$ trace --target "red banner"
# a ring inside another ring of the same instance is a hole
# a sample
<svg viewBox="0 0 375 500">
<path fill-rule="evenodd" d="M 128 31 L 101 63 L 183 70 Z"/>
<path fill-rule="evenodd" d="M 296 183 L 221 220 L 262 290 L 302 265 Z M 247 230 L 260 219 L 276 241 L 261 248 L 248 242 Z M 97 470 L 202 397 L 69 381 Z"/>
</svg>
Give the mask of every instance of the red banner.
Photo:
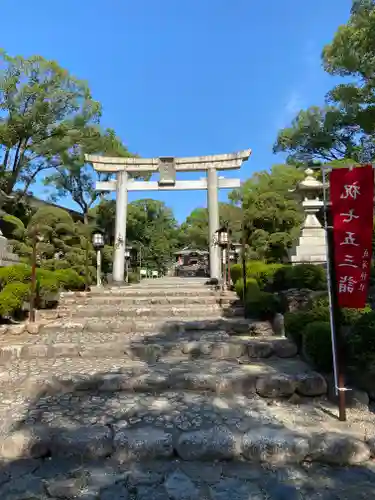
<svg viewBox="0 0 375 500">
<path fill-rule="evenodd" d="M 357 308 L 365 307 L 368 291 L 371 264 L 372 250 L 373 216 L 374 178 L 373 170 L 371 165 L 351 169 L 345 168 L 334 169 L 330 174 L 330 196 L 331 200 L 334 237 L 334 256 L 338 302 L 340 307 Z"/>
</svg>

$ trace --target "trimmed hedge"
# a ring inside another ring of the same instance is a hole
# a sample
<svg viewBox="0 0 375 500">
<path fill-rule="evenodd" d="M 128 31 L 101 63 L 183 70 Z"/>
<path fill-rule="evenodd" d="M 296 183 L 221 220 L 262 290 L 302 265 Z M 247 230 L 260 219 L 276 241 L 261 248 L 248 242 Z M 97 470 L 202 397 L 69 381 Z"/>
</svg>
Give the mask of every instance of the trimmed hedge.
<svg viewBox="0 0 375 500">
<path fill-rule="evenodd" d="M 246 291 L 247 295 L 254 296 L 252 295 L 257 294 L 260 292 L 260 288 L 255 278 L 250 278 L 246 280 Z M 239 298 L 239 299 L 243 300 L 243 289 L 244 287 L 243 280 L 242 278 L 236 281 L 235 288 L 236 293 Z"/>
<path fill-rule="evenodd" d="M 26 301 L 29 299 L 30 291 L 30 286 L 24 283 L 13 281 L 5 286 L 0 293 L 0 316 L 10 316 L 15 314 L 21 310 L 24 303 Z"/>
<path fill-rule="evenodd" d="M 56 271 L 53 273 L 57 280 L 61 288 L 65 290 L 83 290 L 85 286 L 85 281 L 83 277 L 78 274 L 78 272 L 73 269 L 62 269 Z"/>
<path fill-rule="evenodd" d="M 276 270 L 275 274 L 274 274 L 272 286 L 275 292 L 289 289 L 308 289 L 316 291 L 326 289 L 327 284 L 326 277 L 326 271 L 322 266 L 310 264 L 299 264 L 297 265 L 286 265 Z"/>
<path fill-rule="evenodd" d="M 306 325 L 303 334 L 303 352 L 308 361 L 312 363 L 316 369 L 326 373 L 331 371 L 333 363 L 332 357 L 332 353 L 331 330 L 329 321 L 315 321 Z"/>
<path fill-rule="evenodd" d="M 282 312 L 282 307 L 281 302 L 278 296 L 272 293 L 261 291 L 259 293 L 252 295 L 248 294 L 245 304 L 245 317 L 250 318 L 264 320 L 264 321 L 268 320 L 272 321 L 276 314 Z"/>
<path fill-rule="evenodd" d="M 356 322 L 351 330 L 350 334 L 347 339 L 347 352 L 350 364 L 354 366 L 358 367 L 362 370 L 370 369 L 374 370 L 375 356 L 375 311 L 371 311 L 361 316 Z"/>
<path fill-rule="evenodd" d="M 17 314 L 22 308 L 24 302 L 28 301 L 30 296 L 31 267 L 25 264 L 17 264 L 17 265 L 0 268 L 0 317 L 9 316 Z M 51 271 L 46 269 L 36 268 L 36 298 L 35 305 L 39 308 L 44 308 L 56 303 L 56 297 L 60 289 L 71 290 L 80 290 L 84 288 L 84 280 L 74 269 L 63 269 L 56 271 Z"/>
</svg>

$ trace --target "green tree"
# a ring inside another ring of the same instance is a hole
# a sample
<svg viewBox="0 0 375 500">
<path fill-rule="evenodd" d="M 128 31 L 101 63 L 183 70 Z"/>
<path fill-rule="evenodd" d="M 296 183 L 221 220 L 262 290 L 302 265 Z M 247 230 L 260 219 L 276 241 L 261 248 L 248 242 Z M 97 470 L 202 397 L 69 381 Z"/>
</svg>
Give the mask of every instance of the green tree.
<svg viewBox="0 0 375 500">
<path fill-rule="evenodd" d="M 62 153 L 59 166 L 55 167 L 53 173 L 44 179 L 45 185 L 53 186 L 55 191 L 51 197 L 53 201 L 69 196 L 78 205 L 84 216 L 85 223 L 88 224 L 88 214 L 94 203 L 104 194 L 96 191 L 95 185 L 97 180 L 108 180 L 110 175 L 101 175 L 85 162 L 84 154 L 99 154 L 105 156 L 112 156 L 127 157 L 132 156 L 112 129 L 107 129 L 103 134 L 98 127 L 86 128 L 86 135 L 81 141 L 68 151 Z"/>
<path fill-rule="evenodd" d="M 375 2 L 371 0 L 354 0 L 350 17 L 347 23 L 339 27 L 331 43 L 324 47 L 322 55 L 324 68 L 329 74 L 352 78 L 352 82 L 339 84 L 329 93 L 328 98 L 350 112 L 355 114 L 355 121 L 365 135 L 364 141 L 373 157 L 374 155 L 373 137 L 375 130 Z"/>
<path fill-rule="evenodd" d="M 85 83 L 74 78 L 54 61 L 50 61 L 36 55 L 26 59 L 20 56 L 12 57 L 1 51 L 0 56 L 1 63 L 0 78 L 0 145 L 1 149 L 0 180 L 0 188 L 9 194 L 18 187 L 23 195 L 35 181 L 40 172 L 60 164 L 62 155 L 84 139 L 92 124 L 98 121 L 100 114 L 100 105 L 92 99 L 89 89 Z"/>
<path fill-rule="evenodd" d="M 301 205 L 294 197 L 290 190 L 296 187 L 297 182 L 303 179 L 304 173 L 296 167 L 291 165 L 274 165 L 270 172 L 264 171 L 254 174 L 250 179 L 243 183 L 242 187 L 230 194 L 230 199 L 237 203 L 241 201 L 244 211 L 244 219 L 247 237 L 247 242 L 250 248 L 250 257 L 275 262 L 283 261 L 287 254 L 288 249 L 296 238 L 303 218 Z"/>
<path fill-rule="evenodd" d="M 273 148 L 274 153 L 283 152 L 288 153 L 287 162 L 297 164 L 306 160 L 320 162 L 324 163 L 334 161 L 341 160 L 345 158 L 355 158 L 358 148 L 358 135 L 360 132 L 360 127 L 355 122 L 355 115 L 333 106 L 326 106 L 322 108 L 314 106 L 305 110 L 301 110 L 293 120 L 290 126 L 280 130 Z"/>
<path fill-rule="evenodd" d="M 142 264 L 154 269 L 163 270 L 173 258 L 173 252 L 177 250 L 178 246 L 178 238 L 179 230 L 177 222 L 174 217 L 172 210 L 165 206 L 163 202 L 150 199 L 142 199 L 128 204 L 127 225 L 127 245 L 141 251 L 142 255 Z M 105 233 L 106 241 L 113 243 L 115 226 L 115 201 L 103 199 L 90 213 L 95 221 L 95 225 Z"/>
<path fill-rule="evenodd" d="M 189 245 L 192 249 L 194 247 L 203 250 L 207 250 L 209 245 L 208 212 L 207 208 L 195 208 L 181 225 L 179 239 L 180 246 L 185 246 Z M 236 242 L 240 241 L 241 235 L 242 213 L 241 208 L 232 203 L 219 203 L 219 213 L 220 223 L 223 224 L 227 222 L 232 232 L 232 239 Z"/>
</svg>

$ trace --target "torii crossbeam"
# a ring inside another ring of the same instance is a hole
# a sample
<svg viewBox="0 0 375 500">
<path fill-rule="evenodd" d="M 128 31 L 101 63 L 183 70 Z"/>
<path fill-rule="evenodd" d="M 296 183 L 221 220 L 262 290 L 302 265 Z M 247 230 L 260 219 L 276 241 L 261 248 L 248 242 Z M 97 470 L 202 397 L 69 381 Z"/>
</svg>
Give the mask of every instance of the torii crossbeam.
<svg viewBox="0 0 375 500">
<path fill-rule="evenodd" d="M 232 189 L 240 187 L 240 179 L 231 179 L 218 177 L 217 171 L 239 169 L 243 161 L 247 161 L 252 151 L 248 149 L 237 153 L 206 156 L 178 158 L 166 157 L 146 159 L 142 158 L 115 158 L 91 155 L 85 155 L 86 161 L 92 163 L 95 171 L 116 174 L 116 181 L 97 182 L 96 189 L 100 191 L 116 191 L 116 209 L 115 242 L 113 269 L 113 279 L 115 283 L 121 284 L 124 280 L 126 235 L 126 230 L 128 191 L 145 191 L 196 190 L 207 190 L 209 224 L 210 278 L 220 278 L 220 258 L 219 249 L 215 242 L 215 234 L 219 227 L 219 214 L 218 189 Z M 181 181 L 176 179 L 176 171 L 207 171 L 207 179 Z M 159 181 L 139 181 L 127 178 L 129 173 L 154 173 L 158 171 L 160 175 Z"/>
</svg>

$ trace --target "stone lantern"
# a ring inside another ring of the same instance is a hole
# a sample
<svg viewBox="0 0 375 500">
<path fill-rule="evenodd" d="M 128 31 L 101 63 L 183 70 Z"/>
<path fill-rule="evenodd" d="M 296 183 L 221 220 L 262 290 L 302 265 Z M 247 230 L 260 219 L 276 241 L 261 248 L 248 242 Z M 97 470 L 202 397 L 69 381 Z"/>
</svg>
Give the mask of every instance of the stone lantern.
<svg viewBox="0 0 375 500">
<path fill-rule="evenodd" d="M 305 171 L 306 177 L 297 186 L 294 191 L 302 200 L 302 205 L 305 215 L 304 221 L 301 228 L 301 232 L 298 240 L 289 253 L 289 257 L 292 264 L 304 263 L 319 264 L 326 264 L 326 232 L 317 217 L 317 213 L 321 210 L 324 205 L 322 200 L 323 184 L 313 176 L 313 170 L 309 168 Z"/>
</svg>

